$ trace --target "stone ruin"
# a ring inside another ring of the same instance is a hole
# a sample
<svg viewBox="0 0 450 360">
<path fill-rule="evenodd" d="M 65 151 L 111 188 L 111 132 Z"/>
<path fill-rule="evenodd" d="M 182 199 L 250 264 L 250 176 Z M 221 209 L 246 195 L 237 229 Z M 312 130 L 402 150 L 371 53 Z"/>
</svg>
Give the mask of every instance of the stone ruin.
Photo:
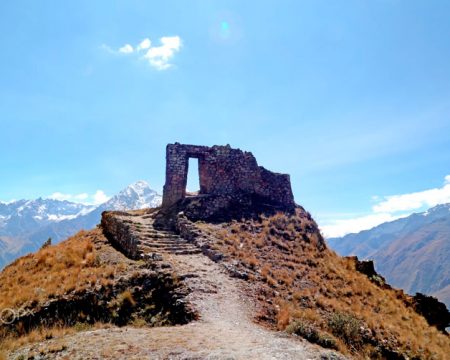
<svg viewBox="0 0 450 360">
<path fill-rule="evenodd" d="M 206 218 L 221 209 L 228 208 L 233 204 L 238 207 L 254 207 L 255 204 L 279 210 L 288 211 L 295 209 L 295 204 L 291 187 L 289 175 L 274 173 L 257 164 L 256 160 L 252 153 L 232 148 L 228 145 L 224 146 L 214 146 L 210 147 L 175 143 L 166 145 L 166 181 L 164 186 L 162 208 L 167 209 L 181 203 L 197 201 L 197 208 L 202 207 L 202 217 Z M 200 190 L 197 196 L 191 196 L 186 194 L 189 158 L 198 158 Z"/>
</svg>

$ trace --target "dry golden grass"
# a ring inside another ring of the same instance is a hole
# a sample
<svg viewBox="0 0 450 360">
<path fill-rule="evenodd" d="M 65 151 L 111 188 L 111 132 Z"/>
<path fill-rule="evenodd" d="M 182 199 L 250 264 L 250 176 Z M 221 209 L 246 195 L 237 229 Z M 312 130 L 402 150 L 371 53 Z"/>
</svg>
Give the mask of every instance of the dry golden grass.
<svg viewBox="0 0 450 360">
<path fill-rule="evenodd" d="M 349 259 L 340 257 L 325 247 L 317 226 L 306 212 L 298 210 L 296 216 L 289 217 L 283 214 L 277 214 L 271 217 L 219 225 L 201 224 L 202 231 L 213 233 L 219 240 L 214 246 L 216 250 L 241 261 L 242 265 L 256 276 L 249 277 L 268 287 L 261 292 L 260 299 L 267 307 L 267 298 L 271 298 L 272 308 L 266 309 L 273 325 L 279 329 L 284 329 L 293 322 L 311 324 L 321 333 L 336 337 L 337 329 L 343 329 L 360 324 L 380 343 L 388 341 L 389 346 L 411 356 L 416 355 L 423 358 L 445 359 L 450 353 L 450 343 L 449 338 L 427 323 L 425 319 L 403 303 L 405 295 L 401 291 L 384 289 L 377 286 L 364 275 L 355 271 L 355 264 Z M 341 351 L 354 353 L 360 356 L 370 356 L 374 348 L 369 344 L 353 343 L 342 334 L 341 338 L 337 337 L 337 345 Z M 334 322 L 329 319 L 339 319 Z"/>
<path fill-rule="evenodd" d="M 26 314 L 26 308 L 36 308 L 50 300 L 69 293 L 102 287 L 112 284 L 114 278 L 128 269 L 128 260 L 107 245 L 107 241 L 99 228 L 91 231 L 82 231 L 57 245 L 45 247 L 37 252 L 20 258 L 4 269 L 0 274 L 0 309 L 10 309 L 19 314 Z M 0 332 L 0 348 L 9 351 L 29 343 L 62 336 L 93 327 L 97 328 L 107 326 L 100 323 L 91 325 L 78 323 L 70 327 L 60 324 L 52 327 L 38 326 L 28 331 L 19 331 L 18 333 Z M 124 292 L 120 298 L 125 302 L 134 303 L 131 293 Z"/>
<path fill-rule="evenodd" d="M 17 260 L 3 270 L 0 274 L 0 309 L 10 308 L 17 309 L 31 303 L 41 303 L 51 298 L 76 290 L 82 290 L 88 286 L 92 286 L 99 282 L 106 283 L 114 277 L 115 268 L 111 265 L 102 263 L 94 246 L 95 239 L 102 236 L 100 230 L 94 230 L 89 232 L 83 231 L 58 245 L 46 247 L 33 254 L 28 255 Z"/>
<path fill-rule="evenodd" d="M 83 324 L 76 325 L 72 327 L 57 326 L 51 327 L 41 327 L 34 329 L 30 332 L 25 335 L 19 337 L 11 336 L 6 338 L 2 340 L 1 345 L 4 350 L 9 352 L 22 347 L 28 344 L 42 341 L 52 339 L 56 339 L 61 338 L 67 335 L 73 334 L 80 331 L 102 329 L 111 327 L 112 324 L 96 323 L 91 325 Z M 0 360 L 2 360 L 1 355 Z"/>
</svg>

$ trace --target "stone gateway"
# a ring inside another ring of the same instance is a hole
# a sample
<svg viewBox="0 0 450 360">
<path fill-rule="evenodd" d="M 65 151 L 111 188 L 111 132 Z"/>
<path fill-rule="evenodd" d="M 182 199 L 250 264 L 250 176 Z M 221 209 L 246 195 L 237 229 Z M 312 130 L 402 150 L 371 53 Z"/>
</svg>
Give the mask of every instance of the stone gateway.
<svg viewBox="0 0 450 360">
<path fill-rule="evenodd" d="M 289 175 L 274 173 L 257 164 L 256 160 L 252 153 L 232 148 L 228 145 L 224 146 L 214 146 L 210 147 L 175 143 L 166 145 L 166 180 L 163 192 L 163 208 L 167 208 L 185 199 L 188 170 L 189 158 L 197 158 L 199 162 L 199 177 L 200 187 L 199 196 L 237 197 L 242 196 L 253 196 L 262 201 L 281 209 L 292 210 L 295 206 Z"/>
</svg>

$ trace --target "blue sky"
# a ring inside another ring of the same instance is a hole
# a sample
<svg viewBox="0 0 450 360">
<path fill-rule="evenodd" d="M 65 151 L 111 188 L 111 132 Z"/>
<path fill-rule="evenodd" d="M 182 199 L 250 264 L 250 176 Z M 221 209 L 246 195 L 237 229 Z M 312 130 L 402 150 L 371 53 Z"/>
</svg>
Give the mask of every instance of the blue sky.
<svg viewBox="0 0 450 360">
<path fill-rule="evenodd" d="M 138 179 L 146 180 L 159 191 L 164 183 L 165 144 L 172 142 L 203 144 L 228 144 L 253 152 L 260 164 L 271 170 L 290 173 L 296 201 L 306 207 L 323 226 L 341 226 L 329 232 L 337 235 L 353 221 L 363 224 L 372 215 L 376 220 L 393 218 L 448 200 L 450 163 L 450 3 L 446 1 L 398 1 L 394 0 L 298 1 L 43 1 L 0 2 L 0 153 L 0 200 L 46 196 L 58 192 L 66 194 L 94 193 L 99 190 L 111 195 Z M 377 211 L 376 207 L 388 200 L 384 197 L 419 193 L 420 203 Z M 436 189 L 439 193 L 431 200 L 422 192 Z M 138 48 L 144 39 L 150 39 L 150 47 Z M 134 51 L 123 51 L 128 43 Z"/>
</svg>

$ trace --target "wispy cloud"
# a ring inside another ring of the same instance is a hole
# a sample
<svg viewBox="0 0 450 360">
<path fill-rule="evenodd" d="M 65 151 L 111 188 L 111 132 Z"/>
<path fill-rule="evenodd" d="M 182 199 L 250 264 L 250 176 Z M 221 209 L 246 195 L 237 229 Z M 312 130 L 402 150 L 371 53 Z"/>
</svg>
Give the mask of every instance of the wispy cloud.
<svg viewBox="0 0 450 360">
<path fill-rule="evenodd" d="M 134 51 L 133 47 L 129 44 L 127 44 L 117 50 L 121 53 L 126 54 L 133 53 Z"/>
<path fill-rule="evenodd" d="M 441 204 L 450 203 L 450 175 L 445 176 L 443 186 L 418 192 L 381 197 L 376 195 L 372 199 L 376 202 L 372 207 L 372 213 L 345 219 L 327 221 L 320 227 L 326 237 L 339 237 L 351 233 L 356 233 L 376 226 L 382 223 L 395 220 L 410 215 L 413 211 L 422 210 Z"/>
<path fill-rule="evenodd" d="M 182 44 L 181 38 L 178 36 L 167 36 L 159 38 L 160 44 L 159 46 L 152 46 L 152 41 L 148 38 L 143 39 L 138 45 L 134 46 L 127 43 L 115 51 L 107 45 L 103 45 L 102 48 L 111 53 L 115 53 L 127 55 L 136 55 L 145 60 L 154 68 L 158 70 L 166 70 L 173 66 L 171 62 L 176 53 L 180 51 Z"/>
<path fill-rule="evenodd" d="M 65 194 L 60 192 L 56 192 L 52 194 L 47 198 L 62 201 L 68 200 L 67 201 L 81 202 L 88 199 L 89 197 L 88 193 L 83 193 L 75 195 L 71 194 Z"/>
<path fill-rule="evenodd" d="M 424 207 L 432 207 L 441 204 L 450 202 L 450 175 L 446 175 L 444 186 L 423 191 L 406 194 L 396 195 L 384 197 L 382 201 L 372 207 L 375 213 L 381 213 L 385 212 L 392 213 L 404 211 L 408 211 L 420 209 Z"/>
<path fill-rule="evenodd" d="M 103 190 L 97 190 L 94 194 L 90 195 L 86 193 L 76 194 L 71 194 L 56 192 L 47 197 L 47 198 L 61 201 L 65 201 L 64 200 L 87 205 L 99 205 L 109 200 L 111 198 L 105 194 Z"/>
<path fill-rule="evenodd" d="M 332 237 L 340 237 L 350 233 L 356 233 L 376 226 L 382 223 L 392 221 L 405 216 L 406 215 L 400 215 L 396 216 L 388 213 L 378 213 L 347 219 L 332 220 L 327 224 L 320 227 L 325 237 L 329 238 Z"/>
</svg>

